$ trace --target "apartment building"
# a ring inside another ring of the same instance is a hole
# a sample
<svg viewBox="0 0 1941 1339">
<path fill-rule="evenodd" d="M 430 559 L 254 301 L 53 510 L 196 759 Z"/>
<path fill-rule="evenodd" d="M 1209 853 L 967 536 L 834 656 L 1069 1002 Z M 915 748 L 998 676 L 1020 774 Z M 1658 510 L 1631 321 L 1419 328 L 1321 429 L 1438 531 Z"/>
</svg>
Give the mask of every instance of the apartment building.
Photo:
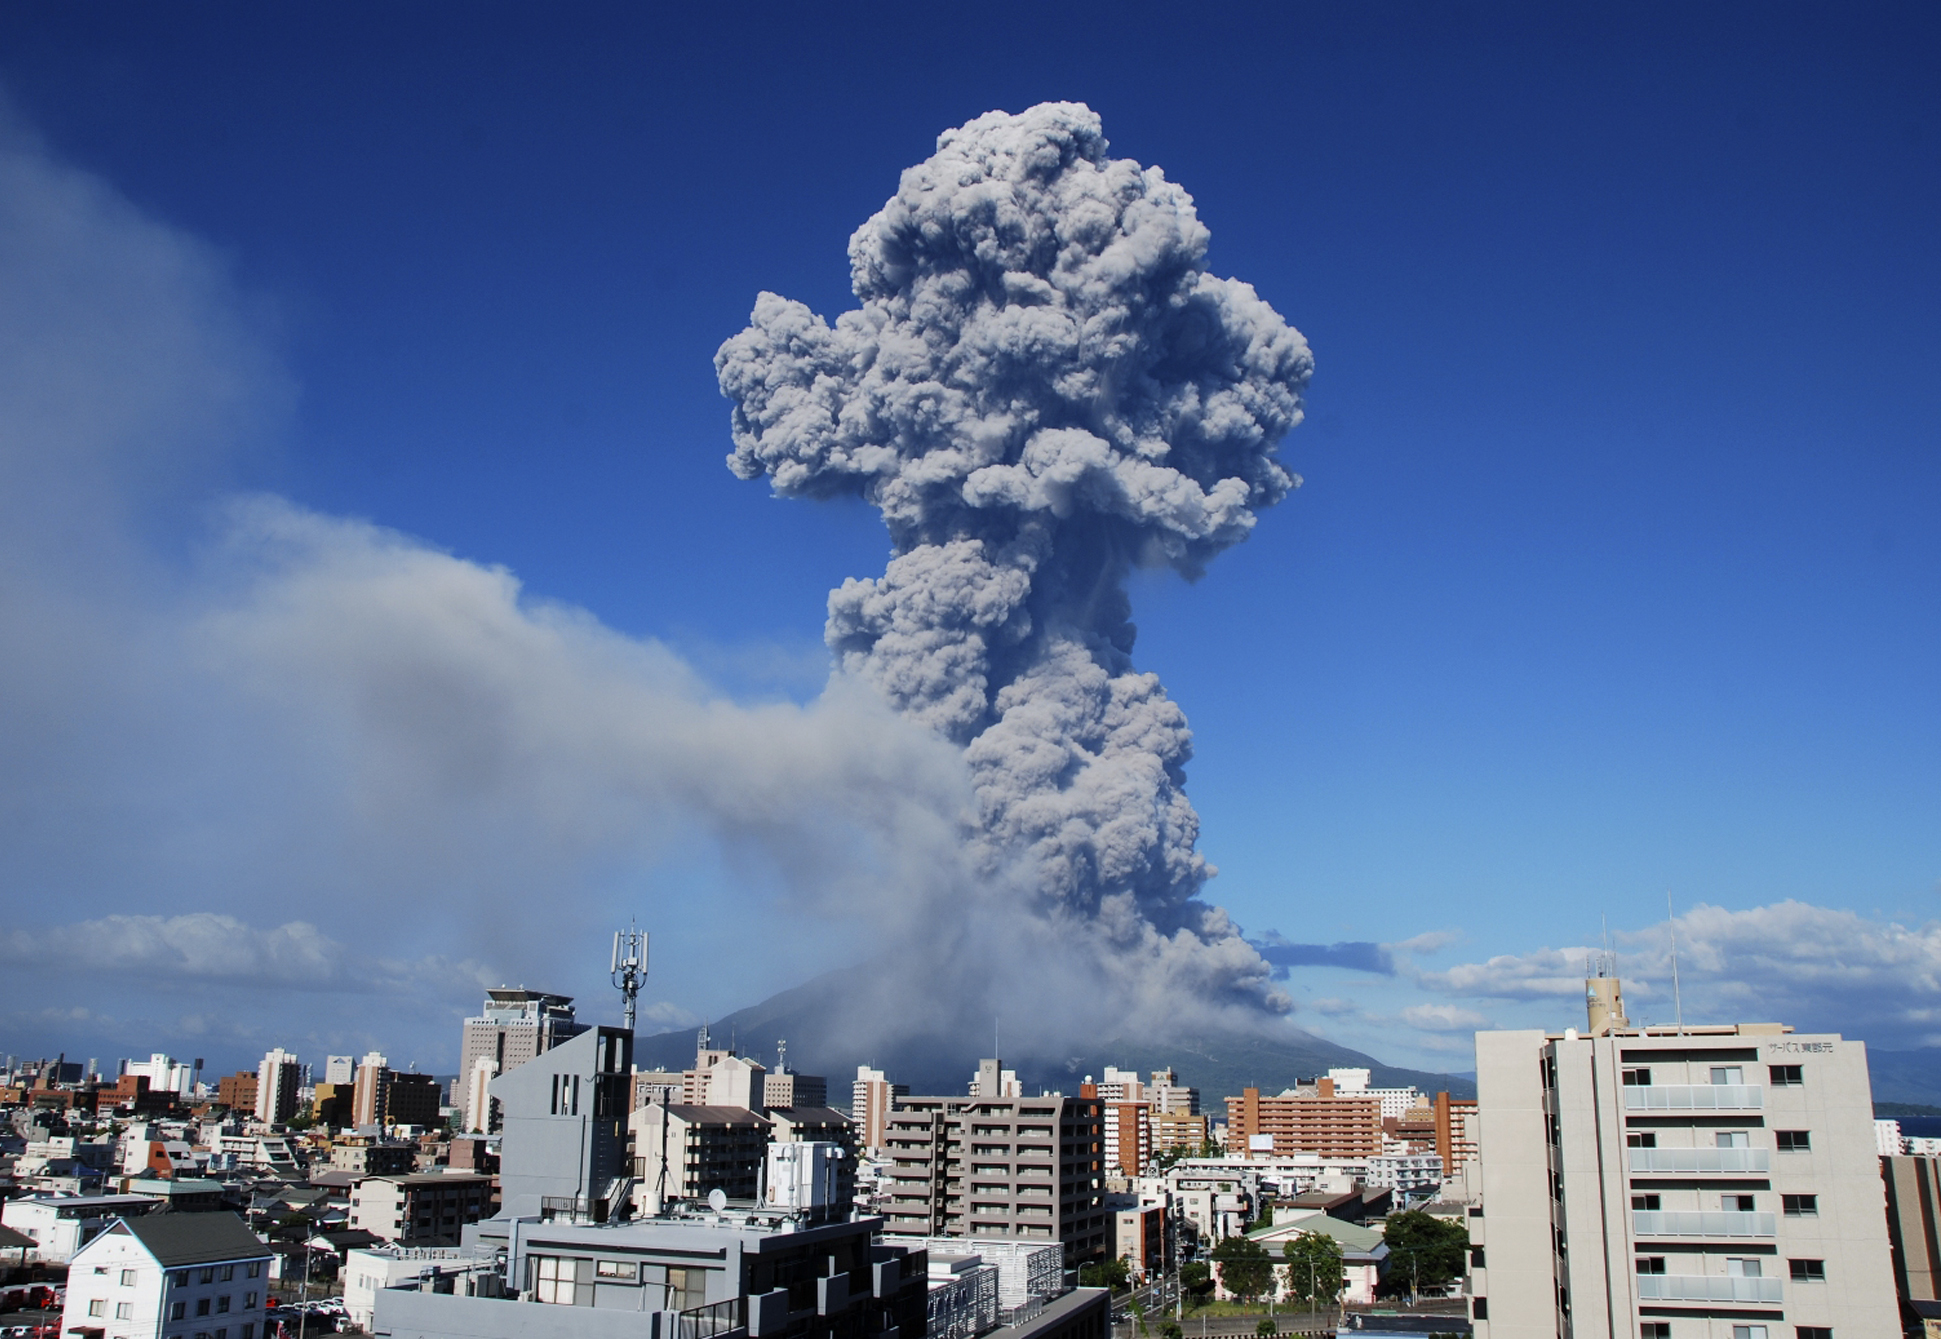
<svg viewBox="0 0 1941 1339">
<path fill-rule="evenodd" d="M 1468 1165 L 1477 1161 L 1480 1155 L 1478 1105 L 1474 1100 L 1454 1099 L 1446 1092 L 1438 1092 L 1434 1104 L 1434 1148 L 1441 1160 L 1444 1177 L 1451 1178 L 1461 1176 Z"/>
<path fill-rule="evenodd" d="M 164 1213 L 114 1222 L 77 1253 L 70 1265 L 61 1334 L 67 1339 L 186 1339 L 198 1334 L 233 1339 L 256 1339 L 265 1322 L 271 1252 L 234 1213 Z"/>
<path fill-rule="evenodd" d="M 1382 1153 L 1383 1144 L 1381 1099 L 1373 1095 L 1337 1093 L 1333 1079 L 1321 1078 L 1313 1086 L 1288 1089 L 1277 1095 L 1265 1095 L 1250 1086 L 1238 1097 L 1227 1097 L 1229 1149 L 1236 1155 L 1284 1155 L 1305 1152 L 1328 1158 L 1367 1158 Z"/>
<path fill-rule="evenodd" d="M 1107 1101 L 1102 1103 L 1105 1164 L 1108 1172 L 1136 1175 L 1143 1171 L 1153 1157 L 1152 1109 L 1149 1103 L 1142 1101 Z"/>
<path fill-rule="evenodd" d="M 1617 1006 L 1599 1011 L 1597 986 L 1614 997 L 1616 983 L 1601 977 L 1591 983 L 1595 1033 L 1523 1031 L 1477 1033 L 1482 1205 L 1470 1210 L 1472 1311 L 1477 1339 L 1891 1339 L 1899 1330 L 1864 1045 L 1832 1035 L 1801 1035 L 1777 1024 L 1631 1029 Z"/>
<path fill-rule="evenodd" d="M 243 1112 L 254 1112 L 257 1104 L 259 1078 L 256 1072 L 243 1071 L 220 1078 L 217 1085 L 217 1100 L 232 1111 Z"/>
<path fill-rule="evenodd" d="M 1893 1271 L 1899 1296 L 1909 1302 L 1941 1302 L 1941 1161 L 1931 1156 L 1908 1156 L 1895 1152 L 1880 1157 L 1881 1171 L 1886 1190 Z"/>
<path fill-rule="evenodd" d="M 641 1212 L 652 1214 L 675 1200 L 702 1200 L 717 1188 L 731 1199 L 751 1201 L 758 1197 L 759 1178 L 770 1137 L 770 1120 L 748 1108 L 680 1103 L 657 1103 L 634 1109 L 627 1118 L 634 1151 L 632 1174 L 638 1181 L 634 1199 Z"/>
<path fill-rule="evenodd" d="M 254 1113 L 259 1121 L 275 1125 L 287 1121 L 297 1113 L 302 1072 L 297 1056 L 278 1047 L 268 1052 L 260 1063 L 257 1073 Z"/>
<path fill-rule="evenodd" d="M 366 1177 L 352 1184 L 349 1227 L 367 1231 L 385 1242 L 401 1245 L 458 1245 L 463 1228 L 490 1215 L 493 1207 L 493 1177 L 473 1173 L 447 1172 Z"/>
<path fill-rule="evenodd" d="M 875 1153 L 882 1149 L 889 1114 L 896 1100 L 909 1095 L 908 1085 L 891 1083 L 883 1071 L 859 1065 L 852 1087 L 850 1115 L 856 1124 L 861 1147 Z"/>
<path fill-rule="evenodd" d="M 904 1097 L 888 1116 L 884 1147 L 891 1163 L 885 1216 L 889 1232 L 926 1237 L 989 1237 L 1062 1242 L 1068 1264 L 1101 1258 L 1109 1248 L 1109 1218 L 1102 1204 L 1103 1114 L 1098 1099 L 1087 1093 L 1077 1097 Z M 1002 1071 L 993 1061 L 982 1067 L 994 1088 L 1002 1085 Z"/>
<path fill-rule="evenodd" d="M 1152 1150 L 1155 1155 L 1171 1151 L 1181 1152 L 1189 1156 L 1197 1156 L 1205 1149 L 1210 1135 L 1208 1118 L 1202 1114 L 1161 1110 L 1149 1112 L 1149 1122 Z"/>
</svg>

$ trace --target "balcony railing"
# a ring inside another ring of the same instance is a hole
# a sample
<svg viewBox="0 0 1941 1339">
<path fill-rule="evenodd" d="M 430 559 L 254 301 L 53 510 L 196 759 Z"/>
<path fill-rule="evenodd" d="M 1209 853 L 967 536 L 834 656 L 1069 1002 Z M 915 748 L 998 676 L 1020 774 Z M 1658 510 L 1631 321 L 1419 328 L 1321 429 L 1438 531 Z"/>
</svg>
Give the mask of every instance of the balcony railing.
<svg viewBox="0 0 1941 1339">
<path fill-rule="evenodd" d="M 1634 1235 L 1640 1238 L 1664 1237 L 1769 1238 L 1776 1236 L 1776 1215 L 1768 1212 L 1704 1211 L 1633 1211 Z"/>
<path fill-rule="evenodd" d="M 1742 1302 L 1778 1303 L 1782 1301 L 1780 1278 L 1725 1276 L 1638 1275 L 1640 1300 Z"/>
<path fill-rule="evenodd" d="M 1627 1151 L 1631 1173 L 1712 1174 L 1737 1173 L 1768 1173 L 1770 1158 L 1768 1150 L 1748 1148 L 1632 1148 Z"/>
<path fill-rule="evenodd" d="M 1762 1108 L 1762 1089 L 1752 1085 L 1636 1085 L 1623 1087 L 1625 1108 L 1635 1110 L 1756 1110 Z"/>
<path fill-rule="evenodd" d="M 746 1298 L 742 1297 L 680 1311 L 679 1339 L 709 1339 L 746 1325 Z"/>
</svg>

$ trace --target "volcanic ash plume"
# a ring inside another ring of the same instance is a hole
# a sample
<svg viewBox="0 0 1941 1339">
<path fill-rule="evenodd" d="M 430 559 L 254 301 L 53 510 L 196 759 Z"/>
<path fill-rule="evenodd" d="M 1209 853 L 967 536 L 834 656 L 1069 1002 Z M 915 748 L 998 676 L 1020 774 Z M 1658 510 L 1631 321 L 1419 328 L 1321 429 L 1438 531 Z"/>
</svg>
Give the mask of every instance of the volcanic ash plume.
<svg viewBox="0 0 1941 1339">
<path fill-rule="evenodd" d="M 843 668 L 964 749 L 981 811 L 971 842 L 980 879 L 1022 879 L 1039 909 L 1068 928 L 1089 927 L 1103 937 L 1104 956 L 1220 1003 L 1286 1006 L 1266 984 L 1268 969 L 1218 909 L 1197 899 L 1212 870 L 1195 850 L 1199 820 L 1182 790 L 1191 733 L 1154 675 L 1135 672 L 1125 577 L 1133 566 L 1169 565 L 1191 578 L 1299 482 L 1275 458 L 1276 441 L 1296 423 L 1312 360 L 1306 343 L 1249 285 L 1205 272 L 1207 237 L 1188 194 L 1156 169 L 1109 157 L 1098 117 L 1083 105 L 1063 103 L 983 116 L 940 137 L 935 156 L 904 174 L 897 194 L 850 239 L 854 309 L 829 324 L 802 304 L 763 292 L 748 327 L 716 354 L 720 385 L 734 404 L 732 470 L 743 479 L 768 474 L 778 495 L 819 498 L 858 493 L 882 510 L 894 552 L 883 577 L 848 581 L 830 595 L 827 639 Z"/>
</svg>

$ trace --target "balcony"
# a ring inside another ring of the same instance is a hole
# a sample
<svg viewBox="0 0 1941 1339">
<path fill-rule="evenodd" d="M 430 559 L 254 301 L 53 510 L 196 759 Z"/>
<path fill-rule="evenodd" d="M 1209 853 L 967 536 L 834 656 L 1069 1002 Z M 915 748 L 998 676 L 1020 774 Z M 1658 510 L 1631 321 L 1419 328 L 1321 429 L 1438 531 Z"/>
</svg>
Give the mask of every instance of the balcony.
<svg viewBox="0 0 1941 1339">
<path fill-rule="evenodd" d="M 1632 1148 L 1627 1151 L 1631 1174 L 1655 1173 L 1666 1174 L 1765 1174 L 1769 1171 L 1770 1156 L 1768 1150 L 1747 1148 Z"/>
<path fill-rule="evenodd" d="M 1780 1278 L 1723 1276 L 1637 1275 L 1639 1299 L 1644 1300 L 1710 1302 L 1753 1302 L 1779 1304 L 1782 1300 Z"/>
<path fill-rule="evenodd" d="M 1771 1238 L 1776 1235 L 1776 1217 L 1769 1212 L 1703 1211 L 1642 1211 L 1633 1211 L 1633 1232 L 1637 1238 L 1671 1237 L 1698 1237 L 1736 1239 Z"/>
<path fill-rule="evenodd" d="M 1632 1110 L 1758 1110 L 1762 1108 L 1762 1089 L 1752 1085 L 1636 1085 L 1623 1087 L 1625 1109 Z"/>
</svg>

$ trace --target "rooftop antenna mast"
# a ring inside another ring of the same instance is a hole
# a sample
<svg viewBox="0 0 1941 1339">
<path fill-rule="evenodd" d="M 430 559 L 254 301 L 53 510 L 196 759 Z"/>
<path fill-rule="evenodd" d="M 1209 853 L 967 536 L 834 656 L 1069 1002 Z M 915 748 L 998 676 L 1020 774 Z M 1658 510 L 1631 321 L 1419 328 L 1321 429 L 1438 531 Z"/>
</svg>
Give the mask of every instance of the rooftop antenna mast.
<svg viewBox="0 0 1941 1339">
<path fill-rule="evenodd" d="M 615 933 L 612 952 L 611 977 L 613 984 L 622 993 L 624 1002 L 624 1027 L 630 1033 L 635 1030 L 638 992 L 647 974 L 647 957 L 648 935 L 637 928 L 637 924 L 630 920 L 629 928 Z"/>
<path fill-rule="evenodd" d="M 1667 898 L 1668 928 L 1670 935 L 1671 957 L 1671 966 L 1673 978 L 1676 1028 L 1679 1035 L 1683 1036 L 1682 1013 L 1682 999 L 1680 991 L 1677 957 L 1675 917 L 1673 913 L 1672 894 L 1668 887 Z"/>
</svg>

